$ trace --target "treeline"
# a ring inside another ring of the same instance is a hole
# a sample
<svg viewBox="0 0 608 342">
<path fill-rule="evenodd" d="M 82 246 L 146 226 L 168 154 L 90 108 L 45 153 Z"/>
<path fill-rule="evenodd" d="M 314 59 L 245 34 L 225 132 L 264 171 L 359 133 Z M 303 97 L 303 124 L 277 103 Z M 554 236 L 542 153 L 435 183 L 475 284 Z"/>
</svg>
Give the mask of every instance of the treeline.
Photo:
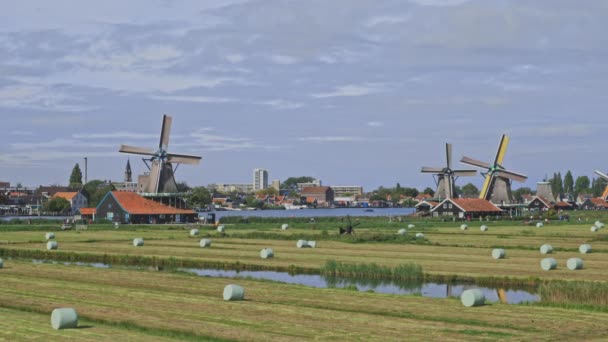
<svg viewBox="0 0 608 342">
<path fill-rule="evenodd" d="M 545 177 L 545 181 L 550 183 L 553 194 L 557 196 L 559 194 L 572 194 L 575 198 L 580 194 L 591 194 L 596 197 L 601 196 L 608 182 L 600 178 L 590 178 L 587 176 L 578 176 L 575 180 L 572 173 L 569 169 L 562 178 L 561 172 L 555 172 L 551 178 Z"/>
</svg>

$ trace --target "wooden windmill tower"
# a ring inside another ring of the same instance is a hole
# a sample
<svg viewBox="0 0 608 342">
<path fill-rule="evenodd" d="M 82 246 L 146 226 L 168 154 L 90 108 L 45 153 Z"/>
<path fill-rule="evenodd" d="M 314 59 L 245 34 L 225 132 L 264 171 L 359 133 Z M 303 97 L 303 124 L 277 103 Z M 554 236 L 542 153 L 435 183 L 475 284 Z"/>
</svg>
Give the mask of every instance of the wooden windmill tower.
<svg viewBox="0 0 608 342">
<path fill-rule="evenodd" d="M 424 173 L 433 173 L 437 187 L 435 195 L 436 198 L 443 199 L 451 198 L 455 197 L 455 181 L 457 177 L 464 176 L 472 176 L 476 175 L 477 170 L 452 170 L 452 145 L 446 142 L 446 166 L 442 168 L 440 167 L 422 167 L 421 172 Z"/>
<path fill-rule="evenodd" d="M 142 192 L 149 194 L 169 194 L 177 192 L 177 186 L 174 175 L 178 165 L 183 164 L 198 165 L 202 158 L 198 156 L 185 155 L 168 153 L 168 148 L 172 123 L 172 117 L 163 114 L 163 121 L 162 125 L 159 145 L 157 150 L 144 148 L 121 145 L 119 152 L 124 153 L 148 156 L 150 158 L 143 158 L 144 162 L 150 171 L 149 175 L 145 181 Z M 172 166 L 176 164 L 175 168 Z"/>
<path fill-rule="evenodd" d="M 595 173 L 602 179 L 606 181 L 608 181 L 608 175 L 600 171 L 596 170 Z M 607 185 L 602 195 L 602 197 L 603 199 L 608 201 L 608 185 Z"/>
<path fill-rule="evenodd" d="M 524 182 L 528 176 L 507 170 L 503 165 L 504 159 L 508 145 L 509 139 L 507 135 L 503 134 L 493 163 L 492 164 L 480 161 L 467 157 L 462 157 L 461 162 L 466 164 L 475 166 L 487 170 L 486 172 L 481 172 L 485 179 L 479 198 L 487 200 L 497 204 L 509 204 L 515 202 L 511 189 L 511 180 Z"/>
</svg>

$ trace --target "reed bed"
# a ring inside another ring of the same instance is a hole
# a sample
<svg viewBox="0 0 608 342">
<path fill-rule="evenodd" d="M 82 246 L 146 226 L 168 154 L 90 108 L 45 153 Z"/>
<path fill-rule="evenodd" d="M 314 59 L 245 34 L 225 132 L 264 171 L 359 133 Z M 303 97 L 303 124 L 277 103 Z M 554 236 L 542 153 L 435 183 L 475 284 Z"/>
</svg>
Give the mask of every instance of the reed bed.
<svg viewBox="0 0 608 342">
<path fill-rule="evenodd" d="M 539 293 L 541 297 L 542 303 L 547 304 L 571 305 L 575 306 L 579 305 L 588 306 L 600 307 L 608 312 L 608 283 L 604 282 L 572 281 L 555 281 L 551 282 L 543 282 L 539 288 Z"/>
<path fill-rule="evenodd" d="M 422 281 L 424 277 L 423 271 L 421 266 L 413 263 L 403 264 L 397 266 L 393 268 L 385 266 L 380 266 L 374 263 L 368 264 L 353 264 L 338 262 L 334 260 L 328 260 L 322 268 L 321 266 L 320 273 L 323 275 L 334 277 L 364 278 L 373 279 L 382 279 L 398 281 Z"/>
</svg>

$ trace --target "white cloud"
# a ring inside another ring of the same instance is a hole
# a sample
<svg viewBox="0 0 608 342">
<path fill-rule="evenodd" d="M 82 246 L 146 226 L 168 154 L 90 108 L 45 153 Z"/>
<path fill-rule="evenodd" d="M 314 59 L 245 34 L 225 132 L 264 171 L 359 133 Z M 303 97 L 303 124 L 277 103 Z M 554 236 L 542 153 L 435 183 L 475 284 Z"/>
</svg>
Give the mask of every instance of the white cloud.
<svg viewBox="0 0 608 342">
<path fill-rule="evenodd" d="M 150 134 L 138 133 L 123 131 L 116 131 L 118 132 L 102 133 L 80 134 L 73 134 L 71 138 L 78 139 L 119 139 L 117 138 L 124 139 L 134 139 L 138 140 L 149 139 L 154 139 L 158 138 L 158 134 Z"/>
<path fill-rule="evenodd" d="M 87 52 L 83 54 L 69 55 L 64 58 L 64 61 L 70 63 L 83 67 L 91 69 L 118 70 L 127 70 L 135 67 L 148 69 L 156 67 L 165 68 L 174 64 L 175 60 L 182 56 L 183 52 L 170 45 L 153 45 L 135 48 L 131 51 L 123 52 L 117 52 L 118 48 L 114 46 L 112 42 L 106 41 L 93 43 Z"/>
<path fill-rule="evenodd" d="M 471 0 L 408 0 L 411 2 L 424 6 L 455 6 L 463 4 L 468 2 Z"/>
<path fill-rule="evenodd" d="M 274 63 L 284 65 L 291 65 L 299 62 L 300 61 L 296 58 L 292 56 L 284 55 L 274 55 L 270 57 L 272 58 L 271 59 Z"/>
<path fill-rule="evenodd" d="M 49 111 L 68 112 L 77 112 L 95 109 L 91 106 L 79 104 L 79 100 L 76 96 L 70 95 L 67 92 L 40 85 L 27 85 L 21 84 L 7 86 L 0 88 L 0 107 L 37 109 Z"/>
<path fill-rule="evenodd" d="M 372 122 L 368 122 L 367 125 L 371 127 L 380 127 L 384 126 L 384 123 L 383 122 L 375 121 L 370 121 Z"/>
<path fill-rule="evenodd" d="M 299 141 L 319 143 L 330 142 L 357 142 L 365 140 L 360 137 L 350 136 L 312 136 L 310 137 L 304 137 L 298 138 Z"/>
<path fill-rule="evenodd" d="M 172 96 L 166 95 L 168 96 L 150 96 L 151 99 L 170 101 L 188 102 L 203 103 L 223 103 L 234 102 L 237 100 L 223 97 L 217 97 L 195 96 Z"/>
<path fill-rule="evenodd" d="M 336 87 L 334 91 L 329 92 L 325 93 L 319 93 L 310 95 L 315 98 L 345 97 L 349 97 L 362 96 L 383 91 L 385 86 L 378 84 L 366 83 L 368 84 L 356 85 L 355 84 L 340 86 Z"/>
<path fill-rule="evenodd" d="M 369 19 L 365 24 L 366 27 L 371 28 L 375 27 L 379 25 L 394 24 L 404 23 L 404 22 L 408 21 L 408 17 L 386 16 L 377 16 Z"/>
<path fill-rule="evenodd" d="M 276 109 L 283 110 L 297 109 L 303 107 L 303 104 L 301 103 L 292 102 L 281 99 L 275 99 L 271 100 L 258 102 L 255 102 L 255 104 L 263 105 L 267 105 L 272 107 Z"/>
<path fill-rule="evenodd" d="M 239 54 L 232 54 L 225 57 L 231 63 L 235 64 L 243 62 L 245 59 L 245 57 L 243 55 Z"/>
<path fill-rule="evenodd" d="M 16 136 L 32 136 L 34 133 L 32 131 L 28 131 L 16 130 L 15 131 L 11 131 L 10 134 Z"/>
</svg>

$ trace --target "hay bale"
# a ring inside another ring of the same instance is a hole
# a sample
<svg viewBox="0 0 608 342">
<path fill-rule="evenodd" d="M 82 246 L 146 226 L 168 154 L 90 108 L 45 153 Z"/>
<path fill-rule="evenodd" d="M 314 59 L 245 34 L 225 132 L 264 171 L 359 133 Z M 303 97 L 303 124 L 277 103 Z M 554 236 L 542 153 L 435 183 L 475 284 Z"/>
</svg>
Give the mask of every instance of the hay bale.
<svg viewBox="0 0 608 342">
<path fill-rule="evenodd" d="M 274 251 L 270 248 L 263 248 L 260 253 L 260 257 L 263 259 L 273 258 L 274 256 Z"/>
<path fill-rule="evenodd" d="M 311 248 L 316 248 L 316 241 L 308 241 L 308 246 Z"/>
<path fill-rule="evenodd" d="M 232 285 L 228 285 L 224 288 L 223 297 L 225 301 L 239 301 L 244 300 L 244 288 L 240 286 L 231 284 Z"/>
<path fill-rule="evenodd" d="M 506 254 L 504 249 L 493 249 L 492 253 L 492 257 L 495 259 L 503 259 L 505 258 Z"/>
<path fill-rule="evenodd" d="M 551 254 L 553 251 L 553 247 L 549 244 L 545 244 L 540 247 L 540 253 L 543 254 Z"/>
<path fill-rule="evenodd" d="M 76 311 L 72 308 L 57 308 L 52 311 L 51 320 L 51 324 L 53 329 L 57 330 L 64 329 L 73 329 L 77 328 L 78 324 L 78 316 Z"/>
<path fill-rule="evenodd" d="M 541 222 L 538 222 L 536 225 L 537 228 L 541 228 L 545 225 Z"/>
<path fill-rule="evenodd" d="M 570 270 L 579 270 L 583 268 L 583 260 L 579 258 L 569 258 L 567 262 L 567 268 Z"/>
<path fill-rule="evenodd" d="M 403 229 L 399 229 L 398 234 L 401 235 L 407 235 L 407 230 L 402 228 Z"/>
<path fill-rule="evenodd" d="M 596 226 L 592 226 L 590 230 L 592 231 L 590 232 L 598 232 L 600 228 Z"/>
<path fill-rule="evenodd" d="M 45 234 L 45 240 L 48 240 L 46 241 L 50 240 L 55 239 L 55 234 L 50 232 L 49 232 Z"/>
<path fill-rule="evenodd" d="M 288 230 L 289 226 L 288 224 L 283 224 L 281 227 L 282 230 Z"/>
<path fill-rule="evenodd" d="M 408 227 L 408 229 L 414 229 L 415 227 L 415 225 L 413 224 L 409 224 Z"/>
<path fill-rule="evenodd" d="M 604 228 L 604 224 L 602 222 L 598 221 L 596 221 L 594 225 L 599 228 L 602 229 L 600 228 Z"/>
<path fill-rule="evenodd" d="M 138 247 L 144 246 L 144 239 L 142 238 L 135 238 L 133 241 L 133 246 Z"/>
<path fill-rule="evenodd" d="M 488 231 L 488 227 L 487 225 L 483 225 L 480 227 L 480 231 L 484 232 Z"/>
<path fill-rule="evenodd" d="M 225 228 L 223 225 L 221 225 L 217 227 L 217 232 L 222 233 L 224 232 Z"/>
<path fill-rule="evenodd" d="M 297 244 L 297 248 L 306 248 L 311 247 L 308 245 L 308 241 L 304 240 L 298 240 Z"/>
<path fill-rule="evenodd" d="M 546 259 L 542 259 L 540 264 L 542 269 L 546 271 L 552 270 L 556 269 L 557 265 L 557 261 L 553 258 L 544 258 Z"/>
<path fill-rule="evenodd" d="M 462 293 L 460 298 L 463 305 L 463 306 L 468 307 L 472 307 L 481 306 L 485 304 L 485 297 L 482 291 L 478 289 L 469 289 L 471 290 L 467 290 Z"/>
<path fill-rule="evenodd" d="M 0 269 L 3 268 L 3 259 L 0 258 Z"/>
<path fill-rule="evenodd" d="M 58 243 L 55 241 L 48 241 L 46 246 L 47 250 L 56 250 L 58 247 Z"/>
<path fill-rule="evenodd" d="M 200 233 L 199 229 L 191 229 L 190 232 L 190 236 L 198 236 Z"/>
<path fill-rule="evenodd" d="M 468 229 L 468 225 L 464 224 L 463 223 L 460 227 L 461 231 L 462 229 L 463 231 Z"/>
<path fill-rule="evenodd" d="M 418 239 L 423 239 L 425 237 L 423 233 L 417 233 L 415 237 Z"/>
<path fill-rule="evenodd" d="M 206 248 L 211 247 L 211 240 L 209 239 L 201 239 L 199 243 L 200 247 L 202 248 Z"/>
<path fill-rule="evenodd" d="M 586 254 L 591 253 L 592 249 L 591 245 L 587 244 L 581 244 L 579 248 L 579 252 L 582 254 Z"/>
</svg>

